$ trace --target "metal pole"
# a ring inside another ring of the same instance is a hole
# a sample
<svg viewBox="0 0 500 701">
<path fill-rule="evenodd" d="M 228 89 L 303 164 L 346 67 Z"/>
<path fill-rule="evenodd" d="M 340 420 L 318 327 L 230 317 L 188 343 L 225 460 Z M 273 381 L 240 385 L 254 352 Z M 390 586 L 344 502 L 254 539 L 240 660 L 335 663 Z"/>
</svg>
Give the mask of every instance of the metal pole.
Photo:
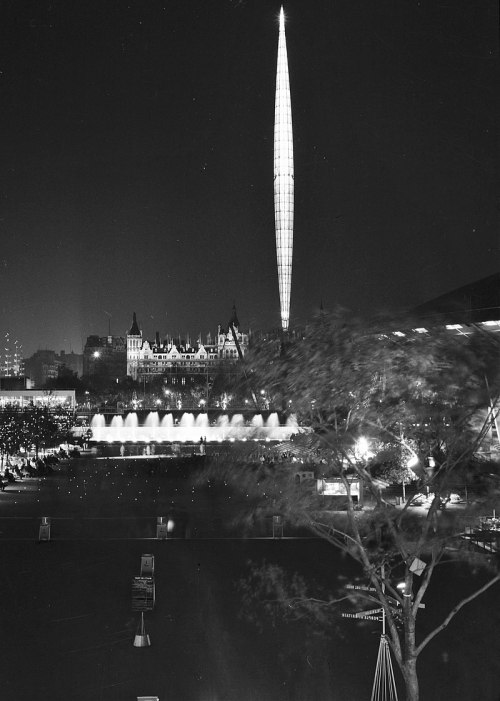
<svg viewBox="0 0 500 701">
<path fill-rule="evenodd" d="M 382 592 L 385 593 L 385 567 L 386 566 L 382 565 L 381 570 Z M 384 607 L 382 605 L 382 635 L 385 635 L 386 621 L 385 616 L 386 616 Z"/>
</svg>

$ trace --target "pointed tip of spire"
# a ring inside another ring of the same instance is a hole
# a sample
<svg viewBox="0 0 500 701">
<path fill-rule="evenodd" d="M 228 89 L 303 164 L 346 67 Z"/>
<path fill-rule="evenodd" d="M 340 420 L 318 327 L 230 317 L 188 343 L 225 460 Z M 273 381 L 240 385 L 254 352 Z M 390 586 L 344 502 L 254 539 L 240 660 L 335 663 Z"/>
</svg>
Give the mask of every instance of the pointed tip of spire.
<svg viewBox="0 0 500 701">
<path fill-rule="evenodd" d="M 137 313 L 133 312 L 133 322 L 130 330 L 127 335 L 140 335 L 140 331 L 137 323 L 136 314 Z"/>
<path fill-rule="evenodd" d="M 284 28 L 284 11 L 283 6 L 281 6 L 280 13 L 280 29 Z"/>
<path fill-rule="evenodd" d="M 234 302 L 233 301 L 232 313 L 231 317 L 229 321 L 229 327 L 232 323 L 236 328 L 239 328 L 239 321 L 237 315 L 236 307 Z"/>
</svg>

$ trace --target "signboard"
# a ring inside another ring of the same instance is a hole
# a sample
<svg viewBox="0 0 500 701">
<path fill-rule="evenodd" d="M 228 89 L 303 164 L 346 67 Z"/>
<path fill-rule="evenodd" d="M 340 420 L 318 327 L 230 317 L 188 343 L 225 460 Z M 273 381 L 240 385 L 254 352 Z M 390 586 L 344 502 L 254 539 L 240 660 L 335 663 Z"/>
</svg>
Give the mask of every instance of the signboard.
<svg viewBox="0 0 500 701">
<path fill-rule="evenodd" d="M 39 541 L 50 541 L 50 537 L 51 519 L 50 517 L 42 517 L 42 518 L 39 530 Z"/>
<path fill-rule="evenodd" d="M 418 576 L 421 576 L 426 566 L 425 562 L 416 557 L 415 558 L 411 564 L 409 569 L 413 572 Z"/>
<path fill-rule="evenodd" d="M 168 527 L 166 522 L 160 522 L 162 523 L 157 523 L 157 539 L 163 540 L 168 538 Z"/>
<path fill-rule="evenodd" d="M 375 592 L 376 588 L 366 585 L 358 585 L 348 584 L 344 586 L 347 589 L 359 590 L 366 591 L 370 591 Z"/>
<path fill-rule="evenodd" d="M 141 576 L 154 576 L 154 556 L 150 554 L 142 554 L 141 557 L 141 567 L 140 572 Z"/>
<path fill-rule="evenodd" d="M 132 583 L 132 610 L 140 612 L 151 611 L 153 610 L 155 601 L 155 590 L 154 579 L 151 577 L 134 577 Z"/>
<path fill-rule="evenodd" d="M 343 481 L 339 479 L 331 478 L 327 479 L 317 479 L 317 489 L 318 493 L 327 496 L 347 496 L 347 490 Z M 351 496 L 360 498 L 360 480 L 348 480 L 349 483 Z"/>
<path fill-rule="evenodd" d="M 354 614 L 358 617 L 364 617 L 382 613 L 383 609 L 379 607 L 379 608 L 364 611 L 358 612 L 360 613 Z"/>
<path fill-rule="evenodd" d="M 360 620 L 369 620 L 380 621 L 382 617 L 378 616 L 369 615 L 365 615 L 364 616 L 362 612 L 353 614 L 347 613 L 341 613 L 342 617 Z"/>
<path fill-rule="evenodd" d="M 50 539 L 50 525 L 48 524 L 41 524 L 39 530 L 39 541 L 49 541 Z"/>
</svg>

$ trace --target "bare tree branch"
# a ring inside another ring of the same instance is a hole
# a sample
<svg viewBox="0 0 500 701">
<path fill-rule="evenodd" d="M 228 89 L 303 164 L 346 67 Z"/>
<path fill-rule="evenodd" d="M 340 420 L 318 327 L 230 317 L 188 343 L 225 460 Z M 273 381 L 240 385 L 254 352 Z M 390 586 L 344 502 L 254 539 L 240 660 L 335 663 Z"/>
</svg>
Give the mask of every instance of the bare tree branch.
<svg viewBox="0 0 500 701">
<path fill-rule="evenodd" d="M 455 606 L 446 617 L 443 622 L 430 633 L 426 637 L 418 646 L 416 649 L 416 654 L 419 655 L 429 642 L 440 632 L 446 628 L 458 612 L 466 605 L 481 595 L 496 583 L 500 581 L 500 573 L 498 573 L 483 586 L 464 599 Z"/>
</svg>

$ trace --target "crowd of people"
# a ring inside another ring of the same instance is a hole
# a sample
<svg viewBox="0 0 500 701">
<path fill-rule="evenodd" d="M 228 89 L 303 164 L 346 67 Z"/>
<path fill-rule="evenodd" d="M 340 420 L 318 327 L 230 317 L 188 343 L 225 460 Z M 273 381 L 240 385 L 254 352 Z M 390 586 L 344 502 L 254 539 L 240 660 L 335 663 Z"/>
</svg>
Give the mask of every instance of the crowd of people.
<svg viewBox="0 0 500 701">
<path fill-rule="evenodd" d="M 52 473 L 57 465 L 62 461 L 67 459 L 72 455 L 61 447 L 58 450 L 38 457 L 34 456 L 29 457 L 23 456 L 8 456 L 4 459 L 3 464 L 0 469 L 0 488 L 3 492 L 9 484 L 28 478 L 45 476 Z"/>
</svg>

